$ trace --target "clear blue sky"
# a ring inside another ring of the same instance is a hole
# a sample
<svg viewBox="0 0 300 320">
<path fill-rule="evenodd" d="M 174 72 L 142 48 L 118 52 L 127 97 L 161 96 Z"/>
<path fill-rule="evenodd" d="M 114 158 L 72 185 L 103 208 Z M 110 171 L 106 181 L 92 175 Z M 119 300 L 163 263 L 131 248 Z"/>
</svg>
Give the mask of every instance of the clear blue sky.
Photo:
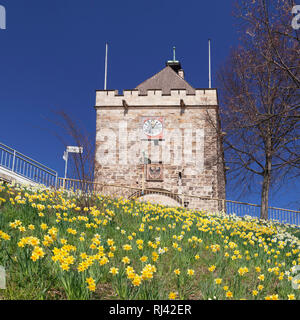
<svg viewBox="0 0 300 320">
<path fill-rule="evenodd" d="M 52 132 L 58 129 L 45 119 L 51 117 L 51 109 L 62 109 L 81 122 L 93 135 L 95 131 L 95 89 L 103 89 L 104 81 L 104 69 L 105 41 L 109 42 L 108 88 L 121 90 L 133 88 L 163 68 L 167 59 L 172 59 L 172 46 L 176 45 L 176 58 L 180 60 L 185 71 L 186 80 L 194 87 L 208 87 L 208 64 L 207 39 L 212 38 L 213 75 L 225 59 L 231 46 L 235 45 L 238 40 L 237 28 L 232 13 L 232 0 L 212 0 L 208 1 L 190 0 L 183 1 L 175 0 L 130 0 L 126 1 L 116 0 L 101 1 L 89 0 L 0 0 L 0 5 L 6 6 L 7 16 L 7 29 L 0 32 L 0 141 L 56 170 L 63 176 L 64 162 L 62 158 L 64 147 Z M 271 205 L 296 208 L 291 202 L 300 194 L 292 183 L 271 198 Z M 242 199 L 258 203 L 259 195 L 245 195 Z M 231 188 L 227 191 L 229 199 L 237 199 L 236 191 Z"/>
</svg>

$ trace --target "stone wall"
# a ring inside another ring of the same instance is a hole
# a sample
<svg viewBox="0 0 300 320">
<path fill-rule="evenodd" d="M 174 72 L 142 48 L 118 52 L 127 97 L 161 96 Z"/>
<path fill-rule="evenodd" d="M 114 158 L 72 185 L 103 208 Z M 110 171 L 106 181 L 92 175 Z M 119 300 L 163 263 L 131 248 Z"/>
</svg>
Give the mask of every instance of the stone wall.
<svg viewBox="0 0 300 320">
<path fill-rule="evenodd" d="M 104 184 L 113 184 L 150 189 L 160 189 L 175 193 L 214 198 L 225 198 L 225 179 L 221 143 L 217 138 L 216 129 L 219 125 L 217 99 L 216 90 L 203 90 L 197 89 L 195 95 L 186 95 L 185 90 L 172 90 L 170 95 L 161 95 L 160 90 L 149 91 L 147 95 L 138 95 L 137 90 L 124 91 L 124 95 L 119 95 L 113 91 L 97 91 L 96 106 L 97 115 L 96 138 L 95 176 L 95 181 Z M 142 139 L 141 118 L 155 116 L 164 118 L 164 126 L 163 139 L 156 142 Z M 144 166 L 142 150 L 153 163 L 163 162 L 163 181 L 145 181 L 146 177 L 145 164 Z M 215 201 L 205 201 L 194 198 L 187 199 L 189 207 L 214 211 L 221 209 L 219 203 Z M 126 196 L 130 196 L 130 191 L 126 191 Z"/>
</svg>

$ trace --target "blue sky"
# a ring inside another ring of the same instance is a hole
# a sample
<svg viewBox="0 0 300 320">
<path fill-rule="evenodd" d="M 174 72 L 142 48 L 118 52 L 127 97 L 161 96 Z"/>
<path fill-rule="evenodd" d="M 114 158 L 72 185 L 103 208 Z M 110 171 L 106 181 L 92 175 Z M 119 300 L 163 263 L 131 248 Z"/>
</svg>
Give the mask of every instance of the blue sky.
<svg viewBox="0 0 300 320">
<path fill-rule="evenodd" d="M 193 86 L 199 88 L 208 87 L 208 66 L 207 39 L 212 38 L 212 50 L 213 76 L 228 54 L 230 47 L 236 45 L 238 40 L 236 22 L 232 15 L 232 0 L 214 0 L 207 1 L 191 0 L 182 1 L 159 0 L 99 1 L 93 0 L 0 0 L 0 5 L 5 6 L 7 14 L 7 29 L 0 32 L 0 141 L 58 171 L 61 177 L 64 172 L 64 162 L 62 158 L 64 147 L 52 132 L 59 130 L 46 119 L 53 118 L 51 110 L 63 109 L 86 127 L 93 136 L 95 129 L 95 89 L 103 89 L 104 81 L 104 69 L 105 41 L 109 44 L 108 88 L 121 90 L 133 88 L 163 68 L 167 59 L 172 59 L 172 47 L 176 45 L 176 58 L 180 60 L 185 71 L 186 80 Z M 271 205 L 296 208 L 291 202 L 297 197 L 297 188 L 292 183 L 271 198 Z M 243 196 L 242 200 L 259 202 L 259 194 Z M 228 199 L 237 199 L 236 191 L 231 188 L 228 192 Z"/>
</svg>

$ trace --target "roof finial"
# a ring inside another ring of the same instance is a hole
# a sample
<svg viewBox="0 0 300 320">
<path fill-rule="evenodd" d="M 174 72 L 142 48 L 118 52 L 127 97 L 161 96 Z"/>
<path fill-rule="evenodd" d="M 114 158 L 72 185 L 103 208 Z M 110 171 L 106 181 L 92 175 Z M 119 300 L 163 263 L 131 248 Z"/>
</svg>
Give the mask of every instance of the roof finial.
<svg viewBox="0 0 300 320">
<path fill-rule="evenodd" d="M 173 60 L 168 60 L 166 63 L 166 65 L 171 67 L 176 73 L 181 69 L 181 65 L 179 61 L 176 60 L 176 48 L 177 47 L 173 46 Z"/>
</svg>

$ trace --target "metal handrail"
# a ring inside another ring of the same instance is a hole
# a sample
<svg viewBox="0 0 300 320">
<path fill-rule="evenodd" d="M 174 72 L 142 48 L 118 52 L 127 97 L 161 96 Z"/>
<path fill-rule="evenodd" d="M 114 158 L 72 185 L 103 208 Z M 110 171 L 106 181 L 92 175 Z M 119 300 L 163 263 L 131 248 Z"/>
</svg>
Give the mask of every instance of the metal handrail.
<svg viewBox="0 0 300 320">
<path fill-rule="evenodd" d="M 36 166 L 43 170 L 48 171 L 51 173 L 55 174 L 58 173 L 54 170 L 48 167 L 33 159 L 21 153 L 16 150 L 11 148 L 0 142 L 0 149 L 1 149 L 11 154 L 12 155 L 14 155 L 14 151 L 16 154 L 16 156 L 20 156 L 20 157 L 28 159 L 29 161 L 35 164 L 35 166 Z M 2 146 L 6 147 L 6 148 L 11 150 L 12 152 L 5 150 Z"/>
<path fill-rule="evenodd" d="M 29 157 L 6 145 L 0 142 L 0 152 L 1 156 L 0 161 L 0 166 L 6 169 L 31 181 L 44 184 L 47 186 L 57 186 L 58 173 L 54 170 Z"/>
</svg>

